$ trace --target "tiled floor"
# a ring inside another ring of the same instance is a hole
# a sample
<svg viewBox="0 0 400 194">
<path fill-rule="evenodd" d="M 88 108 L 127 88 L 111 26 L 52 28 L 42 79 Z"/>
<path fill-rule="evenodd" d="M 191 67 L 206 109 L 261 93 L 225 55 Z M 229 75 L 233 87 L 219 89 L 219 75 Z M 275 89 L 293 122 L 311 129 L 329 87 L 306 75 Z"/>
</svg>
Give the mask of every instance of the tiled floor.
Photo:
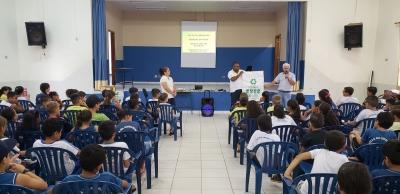
<svg viewBox="0 0 400 194">
<path fill-rule="evenodd" d="M 234 159 L 232 145 L 227 143 L 228 131 L 228 120 L 227 116 L 228 112 L 215 112 L 214 117 L 202 117 L 199 111 L 194 111 L 192 116 L 189 111 L 183 113 L 183 137 L 178 136 L 178 141 L 173 141 L 173 136 L 162 135 L 160 140 L 159 159 L 159 178 L 154 178 L 154 170 L 152 170 L 152 188 L 147 190 L 147 183 L 143 177 L 142 182 L 142 190 L 143 194 L 179 194 L 183 193 L 198 194 L 202 193 L 205 194 L 232 194 L 245 193 L 245 165 L 240 165 L 238 157 Z M 277 183 L 272 183 L 266 175 L 264 175 L 262 186 L 263 193 L 282 193 L 282 185 Z M 250 179 L 249 193 L 254 193 L 255 185 L 255 176 L 252 168 Z"/>
</svg>

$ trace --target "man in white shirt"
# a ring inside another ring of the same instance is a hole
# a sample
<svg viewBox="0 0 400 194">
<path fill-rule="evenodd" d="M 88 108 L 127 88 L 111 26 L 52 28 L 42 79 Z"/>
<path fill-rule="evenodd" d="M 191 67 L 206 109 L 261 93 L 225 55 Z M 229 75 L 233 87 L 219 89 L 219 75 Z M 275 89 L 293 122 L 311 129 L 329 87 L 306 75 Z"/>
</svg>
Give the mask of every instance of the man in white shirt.
<svg viewBox="0 0 400 194">
<path fill-rule="evenodd" d="M 295 74 L 291 73 L 290 70 L 290 65 L 289 63 L 285 63 L 282 65 L 283 71 L 284 72 L 279 73 L 275 79 L 269 84 L 268 85 L 264 85 L 264 88 L 267 88 L 277 83 L 279 84 L 278 90 L 278 94 L 282 97 L 281 105 L 286 108 L 287 108 L 287 103 L 291 98 L 292 86 L 296 84 L 296 78 Z"/>
<path fill-rule="evenodd" d="M 228 73 L 228 77 L 230 81 L 230 90 L 231 102 L 231 106 L 235 104 L 239 99 L 240 95 L 242 92 L 242 88 L 243 80 L 242 75 L 245 71 L 241 69 L 240 70 L 240 66 L 238 62 L 234 62 L 232 66 L 232 71 L 231 69 Z"/>
<path fill-rule="evenodd" d="M 349 103 L 359 103 L 358 99 L 354 97 L 352 97 L 352 95 L 354 91 L 355 90 L 351 87 L 345 87 L 343 90 L 343 97 L 342 97 L 337 101 L 336 106 L 339 106 L 340 104 Z"/>
<path fill-rule="evenodd" d="M 350 121 L 349 121 L 345 124 L 352 125 L 356 125 L 356 124 L 364 119 L 371 118 L 376 118 L 379 113 L 383 111 L 381 110 L 377 110 L 376 107 L 378 103 L 378 98 L 375 96 L 369 96 L 365 98 L 365 105 L 366 109 L 362 110 L 355 119 L 356 120 Z M 361 123 L 358 127 L 353 129 L 354 130 L 358 132 L 360 133 L 358 134 L 362 134 L 363 130 L 363 126 Z"/>
</svg>

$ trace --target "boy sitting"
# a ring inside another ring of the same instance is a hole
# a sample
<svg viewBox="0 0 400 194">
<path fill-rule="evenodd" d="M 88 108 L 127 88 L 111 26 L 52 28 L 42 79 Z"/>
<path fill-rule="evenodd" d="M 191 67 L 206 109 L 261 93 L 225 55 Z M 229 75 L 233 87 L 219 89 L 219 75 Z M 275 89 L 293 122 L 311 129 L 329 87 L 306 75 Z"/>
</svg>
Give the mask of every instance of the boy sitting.
<svg viewBox="0 0 400 194">
<path fill-rule="evenodd" d="M 82 152 L 79 162 L 83 172 L 79 175 L 70 175 L 64 178 L 60 183 L 67 182 L 86 181 L 84 180 L 92 181 L 98 181 L 111 182 L 124 189 L 128 188 L 128 182 L 117 177 L 113 174 L 108 172 L 98 173 L 101 168 L 103 163 L 106 159 L 105 151 L 103 147 L 97 144 L 89 144 L 82 149 L 81 154 Z M 136 191 L 136 189 L 132 184 L 132 193 Z M 51 193 L 53 192 L 48 192 Z"/>
<path fill-rule="evenodd" d="M 356 125 L 356 124 L 364 119 L 371 118 L 376 118 L 379 113 L 383 111 L 381 110 L 377 110 L 376 107 L 378 103 L 378 98 L 375 96 L 369 96 L 365 98 L 365 105 L 366 109 L 362 110 L 355 119 L 356 120 L 346 122 L 347 125 Z M 353 129 L 359 133 L 362 133 L 363 128 L 363 124 L 361 124 L 356 128 Z"/>
<path fill-rule="evenodd" d="M 137 94 L 138 95 L 138 88 L 134 87 L 131 87 L 129 90 L 130 96 L 129 96 L 124 100 L 126 101 L 131 100 L 129 99 L 133 99 L 131 98 L 132 94 Z M 138 97 L 138 101 L 141 102 L 141 101 L 140 97 Z"/>
<path fill-rule="evenodd" d="M 374 128 L 372 128 L 366 129 L 365 133 L 361 136 L 357 131 L 354 131 L 350 132 L 350 138 L 351 144 L 354 148 L 358 148 L 360 146 L 365 144 L 378 143 L 384 143 L 388 141 L 388 140 L 397 139 L 396 135 L 393 131 L 389 130 L 388 130 L 393 124 L 394 119 L 392 115 L 390 113 L 386 112 L 382 112 L 380 113 L 379 113 L 374 124 Z M 350 157 L 349 159 L 355 160 L 359 160 L 361 161 L 363 157 L 363 153 L 360 153 L 360 156 L 354 157 Z"/>
<path fill-rule="evenodd" d="M 7 100 L 4 100 L 0 102 L 0 105 L 3 105 L 9 107 L 13 109 L 17 112 L 25 112 L 25 110 L 19 103 L 17 99 L 18 99 L 18 97 L 15 92 L 9 91 L 7 94 Z"/>
<path fill-rule="evenodd" d="M 392 106 L 391 109 L 390 113 L 394 116 L 394 120 L 395 118 L 393 125 L 389 128 L 394 131 L 400 130 L 400 106 L 398 105 L 394 106 Z"/>
<path fill-rule="evenodd" d="M 46 110 L 49 116 L 48 115 L 49 120 L 50 118 L 55 119 L 61 118 L 60 117 L 60 108 L 59 103 L 55 101 L 52 101 L 46 104 Z"/>
<path fill-rule="evenodd" d="M 90 95 L 86 100 L 86 104 L 89 110 L 92 114 L 92 121 L 105 121 L 110 119 L 104 114 L 102 113 L 97 113 L 98 109 L 99 111 L 101 101 L 97 95 Z"/>
<path fill-rule="evenodd" d="M 0 183 L 3 184 L 17 185 L 26 187 L 30 189 L 39 190 L 46 190 L 48 186 L 46 182 L 42 179 L 24 167 L 23 165 L 12 163 L 19 155 L 17 154 L 12 158 L 9 157 L 9 151 L 10 153 L 17 144 L 16 140 L 12 139 L 7 139 L 5 140 L 0 140 Z M 5 190 L 1 193 L 7 193 Z"/>
<path fill-rule="evenodd" d="M 152 94 L 152 99 L 149 99 L 149 103 L 151 101 L 157 101 L 158 103 L 158 99 L 161 93 L 159 89 L 155 88 L 153 88 L 151 92 Z"/>
<path fill-rule="evenodd" d="M 274 106 L 277 105 L 281 104 L 281 96 L 277 94 L 276 94 L 272 96 L 272 106 L 268 107 L 267 112 L 267 113 L 270 112 L 274 111 Z"/>
<path fill-rule="evenodd" d="M 292 161 L 287 169 L 284 174 L 284 177 L 289 179 L 289 180 L 293 181 L 291 174 L 296 166 L 302 161 L 305 160 L 314 159 L 314 163 L 312 168 L 311 173 L 338 173 L 339 168 L 348 161 L 347 156 L 340 154 L 346 147 L 346 142 L 345 135 L 341 132 L 337 130 L 333 130 L 326 133 L 325 142 L 326 149 L 316 149 L 309 152 L 305 152 L 300 154 Z M 306 194 L 308 193 L 308 181 L 300 181 L 296 188 L 297 193 Z M 327 186 L 330 188 L 330 185 Z"/>
<path fill-rule="evenodd" d="M 79 149 L 68 142 L 64 140 L 60 140 L 62 133 L 63 124 L 61 120 L 57 119 L 46 119 L 43 123 L 41 130 L 46 137 L 46 139 L 44 140 L 36 140 L 33 145 L 33 148 L 40 147 L 48 147 L 61 148 L 69 151 L 78 156 L 80 155 L 80 151 Z M 74 171 L 81 170 L 76 166 L 75 161 L 74 161 L 69 158 L 68 154 L 65 153 L 63 158 L 64 158 L 65 167 L 68 174 L 72 174 Z"/>
<path fill-rule="evenodd" d="M 382 149 L 382 153 L 384 157 L 384 162 L 387 168 L 388 169 L 378 169 L 371 172 L 372 178 L 373 178 L 381 176 L 400 176 L 400 141 L 398 140 L 388 140 L 384 145 Z"/>
<path fill-rule="evenodd" d="M 48 96 L 42 96 L 41 99 L 41 105 L 36 108 L 39 110 L 45 110 L 46 104 L 50 102 L 51 100 L 52 99 Z"/>
<path fill-rule="evenodd" d="M 352 95 L 354 91 L 355 90 L 351 87 L 345 87 L 343 90 L 343 97 L 342 97 L 337 101 L 336 105 L 337 107 L 342 104 L 347 103 L 359 103 L 358 99 L 354 97 L 352 97 Z"/>
<path fill-rule="evenodd" d="M 72 93 L 70 97 L 73 104 L 73 105 L 68 107 L 67 110 L 67 111 L 70 110 L 79 110 L 79 111 L 83 110 L 87 110 L 87 108 L 83 106 L 81 106 L 82 102 L 82 100 L 80 96 L 76 93 Z"/>
<path fill-rule="evenodd" d="M 367 166 L 361 163 L 355 162 L 347 162 L 342 165 L 339 170 L 337 176 L 337 187 L 340 193 L 341 194 L 370 194 L 372 189 L 372 183 L 371 176 L 369 170 Z"/>
<path fill-rule="evenodd" d="M 236 108 L 227 115 L 230 117 L 233 115 L 234 115 L 234 120 L 232 120 L 232 122 L 235 121 L 236 125 L 239 121 L 238 114 L 233 114 L 237 111 L 242 110 L 247 110 L 247 106 L 246 108 L 248 101 L 248 99 L 247 98 L 244 98 L 240 99 L 240 106 Z"/>
<path fill-rule="evenodd" d="M 310 121 L 310 127 L 311 131 L 305 134 L 301 142 L 301 153 L 305 152 L 306 149 L 312 146 L 324 143 L 325 137 L 327 133 L 327 131 L 323 130 L 321 130 L 321 126 L 322 127 L 324 122 L 324 118 L 322 114 L 318 113 L 313 113 L 310 118 L 309 123 Z"/>
</svg>

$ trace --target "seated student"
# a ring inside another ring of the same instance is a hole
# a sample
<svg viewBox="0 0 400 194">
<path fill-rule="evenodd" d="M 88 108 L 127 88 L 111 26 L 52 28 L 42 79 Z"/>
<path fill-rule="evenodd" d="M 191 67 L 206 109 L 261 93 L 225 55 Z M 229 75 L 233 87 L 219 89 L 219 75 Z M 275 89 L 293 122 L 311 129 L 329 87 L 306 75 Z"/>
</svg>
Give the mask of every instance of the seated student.
<svg viewBox="0 0 400 194">
<path fill-rule="evenodd" d="M 4 100 L 0 102 L 0 105 L 3 105 L 11 108 L 18 112 L 25 112 L 25 110 L 20 104 L 17 99 L 19 97 L 17 97 L 15 92 L 10 91 L 10 92 L 7 93 L 7 100 Z"/>
<path fill-rule="evenodd" d="M 272 106 L 268 107 L 267 112 L 268 113 L 274 111 L 274 106 L 276 105 L 280 105 L 281 103 L 281 96 L 277 94 L 276 94 L 272 96 Z"/>
<path fill-rule="evenodd" d="M 244 92 L 242 93 L 241 93 L 238 100 L 234 105 L 232 110 L 236 109 L 236 108 L 240 107 L 240 100 L 243 99 L 247 99 L 248 101 L 248 94 Z"/>
<path fill-rule="evenodd" d="M 71 99 L 71 95 L 75 93 L 78 93 L 78 90 L 76 89 L 67 89 L 65 93 L 66 93 L 67 99 L 65 100 L 70 100 Z"/>
<path fill-rule="evenodd" d="M 269 101 L 269 92 L 268 91 L 264 91 L 262 94 L 261 99 L 260 97 L 259 103 L 269 103 L 270 99 Z"/>
<path fill-rule="evenodd" d="M 301 111 L 302 110 L 306 110 L 308 109 L 304 106 L 305 102 L 305 98 L 303 93 L 297 93 L 296 95 L 296 99 L 299 105 Z"/>
<path fill-rule="evenodd" d="M 321 90 L 327 92 L 325 93 L 330 95 L 328 96 L 332 99 L 331 95 L 328 89 L 323 89 Z M 333 99 L 332 101 L 332 109 L 337 109 L 337 105 L 333 102 Z"/>
<path fill-rule="evenodd" d="M 314 163 L 312 168 L 311 173 L 338 173 L 339 168 L 348 161 L 347 156 L 340 154 L 346 147 L 346 142 L 345 135 L 341 132 L 337 130 L 333 130 L 327 132 L 324 143 L 327 149 L 316 149 L 309 152 L 305 152 L 298 155 L 296 157 L 290 164 L 284 174 L 284 177 L 289 179 L 289 180 L 293 181 L 291 174 L 295 168 L 295 167 L 299 165 L 301 161 L 305 160 L 314 159 Z M 301 194 L 308 194 L 308 181 L 300 181 L 296 188 L 297 192 Z M 327 186 L 330 188 L 330 185 Z M 329 189 L 327 192 L 329 193 Z"/>
<path fill-rule="evenodd" d="M 392 106 L 394 106 L 395 100 L 396 99 L 391 98 L 390 99 L 386 99 L 386 105 L 381 109 L 385 111 L 390 111 Z"/>
<path fill-rule="evenodd" d="M 74 127 L 70 132 L 83 130 L 88 131 L 97 131 L 97 126 L 91 126 L 92 119 L 92 115 L 90 111 L 88 110 L 84 110 L 80 112 L 76 115 L 76 117 L 77 121 Z"/>
<path fill-rule="evenodd" d="M 346 122 L 347 125 L 356 125 L 356 124 L 364 119 L 371 118 L 376 118 L 379 113 L 383 111 L 381 110 L 377 110 L 376 107 L 378 103 L 378 98 L 375 96 L 370 96 L 365 98 L 365 105 L 366 109 L 362 110 L 355 119 L 356 120 Z M 361 124 L 356 128 L 353 129 L 359 133 L 362 133 L 363 125 Z"/>
<path fill-rule="evenodd" d="M 23 118 L 21 124 L 17 126 L 17 131 L 39 131 L 40 129 L 40 116 L 38 111 L 34 110 L 30 110 L 23 115 Z"/>
<path fill-rule="evenodd" d="M 353 162 L 347 162 L 342 165 L 339 169 L 337 176 L 337 187 L 340 193 L 341 194 L 370 194 L 372 189 L 372 184 L 371 175 L 367 166 L 361 163 Z"/>
<path fill-rule="evenodd" d="M 61 148 L 69 151 L 78 156 L 80 155 L 80 150 L 76 147 L 64 140 L 60 140 L 60 139 L 62 132 L 63 124 L 61 120 L 57 119 L 46 119 L 43 123 L 42 127 L 42 131 L 45 136 L 46 136 L 45 140 L 36 140 L 33 145 L 33 148 L 40 147 L 48 147 Z M 65 153 L 63 159 L 64 157 L 65 168 L 67 173 L 70 174 L 74 172 L 74 169 L 77 170 L 80 168 L 76 167 L 75 161 L 71 160 L 69 156 Z"/>
<path fill-rule="evenodd" d="M 15 110 L 11 108 L 7 108 L 5 109 L 0 113 L 2 117 L 3 117 L 8 121 L 16 121 L 18 120 L 18 116 Z"/>
<path fill-rule="evenodd" d="M 100 145 L 104 147 L 119 147 L 129 149 L 128 145 L 124 142 L 115 142 L 114 140 L 116 133 L 115 127 L 115 123 L 114 122 L 109 120 L 110 121 L 105 121 L 101 122 L 98 128 L 98 131 L 101 138 L 101 139 L 105 141 L 101 144 Z M 130 158 L 131 158 L 130 154 L 126 152 L 126 153 L 123 154 L 123 158 L 124 172 L 126 173 L 128 169 L 130 166 Z"/>
<path fill-rule="evenodd" d="M 49 96 L 53 102 L 54 101 L 57 102 L 59 105 L 61 110 L 64 106 L 65 108 L 65 103 L 64 105 L 59 97 L 58 93 L 54 91 L 51 92 L 49 92 Z"/>
<path fill-rule="evenodd" d="M 329 93 L 325 90 L 324 89 L 320 91 L 319 90 L 318 97 L 319 95 L 319 100 L 320 100 L 329 104 L 332 108 L 336 109 L 337 108 L 336 105 L 334 105 L 332 98 L 331 98 Z"/>
<path fill-rule="evenodd" d="M 22 186 L 35 190 L 46 190 L 48 187 L 47 183 L 42 179 L 30 171 L 20 164 L 11 163 L 18 157 L 18 154 L 11 158 L 10 159 L 9 154 L 13 149 L 17 143 L 15 139 L 7 139 L 0 142 L 0 184 L 6 184 Z"/>
<path fill-rule="evenodd" d="M 247 150 L 253 150 L 255 146 L 262 143 L 269 142 L 277 142 L 281 141 L 279 136 L 275 134 L 271 134 L 270 132 L 272 128 L 272 124 L 271 117 L 267 115 L 263 114 L 261 114 L 261 115 L 257 117 L 257 121 L 258 129 L 260 130 L 256 130 L 251 137 L 247 147 Z M 259 148 L 256 153 L 254 157 L 254 155 L 252 155 L 252 159 L 261 166 L 263 166 L 264 162 L 264 152 L 263 148 Z M 274 181 L 280 182 L 283 180 L 282 179 L 280 175 L 275 175 L 270 179 Z"/>
<path fill-rule="evenodd" d="M 35 101 L 37 102 L 34 104 L 39 105 L 40 103 L 41 105 L 40 100 L 42 96 L 47 96 L 49 91 L 50 91 L 50 85 L 47 83 L 41 83 L 40 86 L 41 93 L 36 95 Z"/>
<path fill-rule="evenodd" d="M 323 115 L 324 119 L 324 122 L 323 127 L 330 126 L 339 126 L 340 124 L 340 123 L 337 117 L 333 112 L 330 105 L 328 103 L 322 102 L 319 106 L 319 112 Z"/>
<path fill-rule="evenodd" d="M 56 101 L 52 101 L 48 103 L 47 102 L 46 109 L 46 110 L 49 116 L 48 115 L 49 120 L 50 118 L 52 119 L 56 119 L 60 118 L 60 110 L 59 105 Z"/>
<path fill-rule="evenodd" d="M 8 99 L 7 96 L 8 92 L 12 91 L 11 90 L 11 88 L 7 86 L 3 86 L 0 90 L 0 100 L 5 101 Z"/>
<path fill-rule="evenodd" d="M 361 145 L 375 143 L 384 143 L 388 141 L 389 140 L 397 139 L 396 135 L 393 131 L 389 130 L 388 129 L 393 125 L 394 119 L 392 115 L 390 113 L 386 112 L 383 112 L 379 113 L 374 124 L 374 128 L 369 128 L 365 130 L 364 134 L 361 135 L 359 132 L 355 131 L 350 132 L 350 142 L 353 147 L 356 148 L 360 147 Z M 358 156 L 349 158 L 349 159 L 362 161 L 364 156 L 363 157 L 364 153 L 360 153 L 360 155 Z M 367 104 L 368 106 L 368 101 Z"/>
<path fill-rule="evenodd" d="M 115 92 L 114 92 L 111 90 L 106 90 L 104 95 L 104 99 L 103 104 L 105 106 L 111 106 L 109 105 L 116 107 L 117 110 L 122 110 L 122 107 L 118 100 L 115 96 Z"/>
<path fill-rule="evenodd" d="M 130 99 L 131 100 L 136 100 L 138 103 L 138 105 L 141 104 L 140 99 L 138 94 L 131 94 Z M 146 110 L 145 107 L 141 107 L 143 108 L 141 109 L 140 110 L 145 111 Z M 139 109 L 140 108 L 136 109 L 134 110 L 139 110 Z M 127 102 L 129 105 L 129 100 Z M 131 110 L 133 110 L 132 107 Z"/>
<path fill-rule="evenodd" d="M 166 93 L 162 93 L 159 98 L 159 105 L 172 105 L 168 103 L 168 94 Z M 177 118 L 175 117 L 178 117 L 179 118 L 181 113 L 176 113 L 173 109 L 172 111 L 173 117 Z M 174 133 L 173 125 L 171 123 L 170 127 L 171 127 L 169 135 L 173 135 Z M 160 111 L 160 108 L 158 108 L 158 111 Z"/>
<path fill-rule="evenodd" d="M 82 106 L 81 107 L 82 101 L 82 100 L 80 96 L 76 93 L 75 93 L 71 95 L 71 100 L 73 105 L 68 107 L 67 110 L 67 111 L 70 110 L 79 110 L 79 111 L 83 110 L 87 110 L 87 108 Z"/>
<path fill-rule="evenodd" d="M 317 101 L 314 101 L 312 108 L 307 110 L 307 111 L 304 112 L 301 118 L 303 118 L 301 119 L 305 121 L 309 120 L 312 114 L 315 113 L 319 112 L 319 108 L 320 104 L 324 101 L 320 100 L 315 100 Z"/>
<path fill-rule="evenodd" d="M 286 125 L 293 125 L 297 126 L 297 125 L 291 116 L 285 114 L 285 112 L 283 106 L 279 104 L 278 104 L 274 106 L 273 116 L 271 117 L 272 123 L 272 127 Z"/>
<path fill-rule="evenodd" d="M 97 112 L 99 109 L 101 101 L 97 95 L 92 95 L 88 97 L 86 101 L 86 105 L 87 105 L 89 110 L 92 114 L 92 121 L 103 121 L 110 120 L 105 114 L 101 113 L 97 113 Z"/>
<path fill-rule="evenodd" d="M 300 107 L 298 103 L 295 99 L 290 99 L 287 103 L 288 110 L 289 112 L 289 116 L 293 117 L 291 118 L 296 118 L 300 119 L 301 118 L 301 114 Z"/>
<path fill-rule="evenodd" d="M 86 102 L 87 98 L 86 97 L 86 93 L 82 91 L 80 91 L 76 93 L 80 96 L 80 97 L 82 101 L 81 107 L 82 106 L 83 106 L 87 108 L 88 108 Z"/>
<path fill-rule="evenodd" d="M 388 140 L 384 145 L 382 149 L 382 153 L 384 157 L 384 162 L 387 169 L 378 169 L 371 172 L 372 178 L 373 178 L 381 176 L 400 176 L 400 141 L 398 140 Z"/>
<path fill-rule="evenodd" d="M 400 130 L 400 106 L 398 105 L 391 107 L 391 111 L 390 111 L 391 113 L 394 117 L 394 122 L 392 126 L 390 128 L 391 130 L 396 131 Z"/>
<path fill-rule="evenodd" d="M 108 172 L 99 173 L 99 171 L 102 167 L 103 161 L 105 161 L 107 157 L 106 157 L 104 148 L 97 144 L 89 144 L 83 148 L 81 152 L 82 154 L 80 158 L 79 163 L 82 169 L 82 173 L 79 175 L 70 175 L 64 178 L 60 183 L 68 182 L 87 181 L 93 181 L 100 182 L 100 181 L 113 183 L 120 187 L 124 189 L 128 188 L 128 182 L 117 177 L 113 174 Z M 136 187 L 132 184 L 132 193 L 136 191 Z M 47 193 L 52 194 L 52 190 Z"/>
<path fill-rule="evenodd" d="M 52 101 L 50 96 L 42 96 L 41 99 L 41 103 L 40 107 L 39 105 L 35 108 L 38 110 L 45 110 L 46 104 L 51 101 Z"/>
<path fill-rule="evenodd" d="M 18 97 L 18 100 L 25 100 L 30 101 L 30 94 L 28 94 L 24 95 L 24 88 L 21 86 L 16 86 L 14 91 Z"/>
<path fill-rule="evenodd" d="M 377 90 L 377 89 L 378 88 L 374 87 L 370 86 L 372 87 L 367 87 L 367 91 L 366 94 L 367 92 L 367 97 L 370 96 L 376 96 Z M 365 99 L 362 105 L 362 108 L 365 108 Z"/>
<path fill-rule="evenodd" d="M 236 114 L 232 114 L 235 112 L 241 110 L 247 110 L 247 106 L 248 100 L 247 98 L 244 98 L 240 99 L 240 106 L 231 111 L 228 115 L 230 117 L 232 115 L 234 115 L 234 117 L 236 124 L 239 122 L 238 115 Z"/>
<path fill-rule="evenodd" d="M 323 130 L 321 130 L 321 126 L 322 127 L 324 122 L 324 118 L 322 114 L 318 113 L 314 113 L 310 118 L 309 123 L 310 121 L 310 127 L 311 131 L 305 134 L 302 139 L 301 142 L 301 149 L 300 153 L 305 152 L 305 150 L 312 146 L 324 143 L 325 137 L 327 133 L 327 131 Z"/>
<path fill-rule="evenodd" d="M 129 90 L 130 96 L 129 96 L 124 100 L 127 101 L 131 99 L 131 95 L 134 94 L 140 95 L 138 93 L 138 88 L 134 87 L 131 87 Z M 139 98 L 138 96 L 138 101 L 141 102 L 140 96 Z"/>
<path fill-rule="evenodd" d="M 119 118 L 120 122 L 116 127 L 116 132 L 119 133 L 123 131 L 131 131 L 129 130 L 137 131 L 141 131 L 140 126 L 138 122 L 132 121 L 132 113 L 130 110 L 124 109 L 117 113 L 117 115 Z M 127 102 L 131 101 L 135 101 L 133 100 L 130 100 Z"/>
<path fill-rule="evenodd" d="M 338 106 L 345 103 L 359 103 L 358 99 L 354 97 L 352 97 L 352 95 L 354 91 L 355 90 L 351 87 L 345 87 L 343 90 L 343 97 L 339 98 L 339 99 L 336 104 Z"/>
<path fill-rule="evenodd" d="M 11 138 L 5 136 L 4 133 L 5 135 L 7 125 L 7 121 L 4 117 L 0 116 L 0 140 L 4 140 L 9 139 Z M 25 156 L 26 152 L 27 151 L 23 151 L 18 148 L 18 145 L 16 145 L 10 153 L 9 151 L 10 157 L 14 157 L 14 156 L 19 154 L 23 156 Z M 21 164 L 21 160 L 20 160 L 17 155 L 14 160 L 14 163 Z"/>
<path fill-rule="evenodd" d="M 154 102 L 152 101 L 157 102 L 158 102 L 158 99 L 160 95 L 160 90 L 156 88 L 153 88 L 151 92 L 152 94 L 152 99 L 149 99 L 148 102 Z M 147 107 L 148 109 L 146 110 L 150 113 L 152 113 L 152 111 L 151 107 Z"/>
</svg>

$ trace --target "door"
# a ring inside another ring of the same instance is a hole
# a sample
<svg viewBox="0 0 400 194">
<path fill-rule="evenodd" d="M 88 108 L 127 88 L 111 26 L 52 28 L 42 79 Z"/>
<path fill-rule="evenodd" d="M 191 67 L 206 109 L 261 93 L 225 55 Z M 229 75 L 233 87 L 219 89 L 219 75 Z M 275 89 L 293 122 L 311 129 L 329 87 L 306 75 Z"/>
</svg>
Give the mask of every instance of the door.
<svg viewBox="0 0 400 194">
<path fill-rule="evenodd" d="M 108 53 L 109 65 L 108 63 L 109 69 L 109 85 L 116 85 L 115 68 L 116 68 L 115 45 L 115 34 L 113 31 L 109 30 L 108 31 Z"/>
<path fill-rule="evenodd" d="M 280 48 L 281 40 L 281 36 L 280 34 L 276 36 L 275 37 L 275 50 L 274 67 L 274 78 L 279 74 L 280 66 Z"/>
</svg>

